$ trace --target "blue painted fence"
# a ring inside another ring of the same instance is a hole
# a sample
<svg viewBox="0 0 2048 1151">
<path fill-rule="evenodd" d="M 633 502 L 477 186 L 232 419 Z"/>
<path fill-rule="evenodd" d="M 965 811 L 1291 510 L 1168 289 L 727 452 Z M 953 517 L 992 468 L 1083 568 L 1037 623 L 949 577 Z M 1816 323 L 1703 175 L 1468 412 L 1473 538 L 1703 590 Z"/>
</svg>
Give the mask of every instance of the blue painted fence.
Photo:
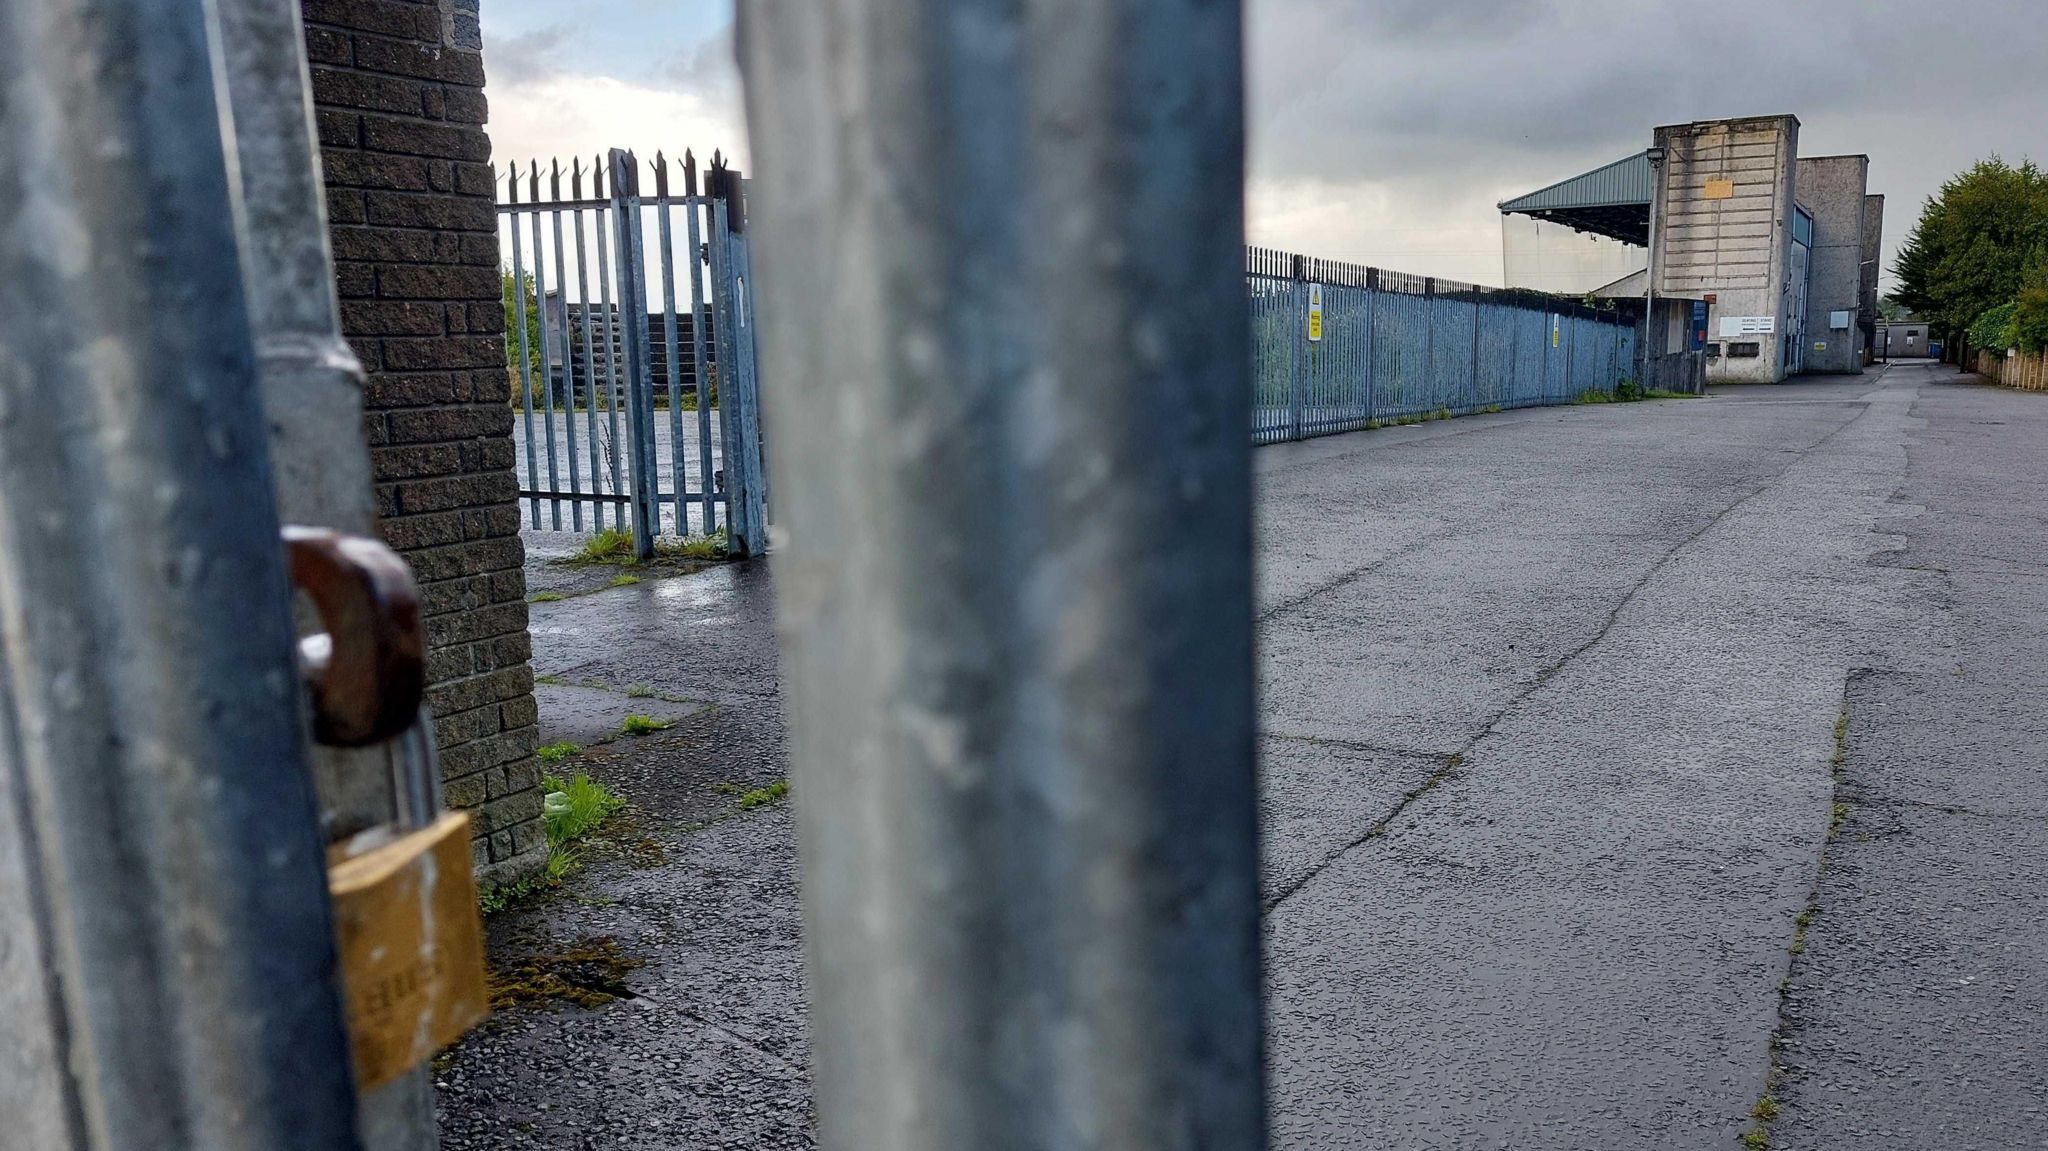
<svg viewBox="0 0 2048 1151">
<path fill-rule="evenodd" d="M 1253 350 L 1254 442 L 1263 444 L 1350 431 L 1415 417 L 1566 403 L 1590 392 L 1612 394 L 1620 382 L 1635 376 L 1636 317 L 1595 309 L 1573 299 L 1520 290 L 1495 289 L 1250 248 L 1247 272 Z M 1311 340 L 1310 300 L 1321 296 L 1321 339 Z"/>
</svg>

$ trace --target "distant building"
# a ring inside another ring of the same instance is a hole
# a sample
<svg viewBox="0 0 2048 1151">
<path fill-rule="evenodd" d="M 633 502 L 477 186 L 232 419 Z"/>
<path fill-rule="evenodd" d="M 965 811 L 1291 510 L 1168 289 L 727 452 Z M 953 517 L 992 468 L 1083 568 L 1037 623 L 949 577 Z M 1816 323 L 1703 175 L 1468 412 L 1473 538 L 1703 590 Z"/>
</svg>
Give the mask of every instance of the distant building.
<svg viewBox="0 0 2048 1151">
<path fill-rule="evenodd" d="M 1653 266 L 1658 310 L 1648 329 L 1652 357 L 1697 350 L 1705 357 L 1709 382 L 1778 382 L 1799 371 L 1859 373 L 1872 355 L 1876 334 L 1877 253 L 1881 240 L 1883 197 L 1867 194 L 1867 156 L 1798 157 L 1799 120 L 1786 114 L 1657 127 L 1650 149 L 1501 204 L 1506 285 L 1641 300 Z M 1619 267 L 1628 274 L 1601 280 Z"/>
<path fill-rule="evenodd" d="M 1875 359 L 1888 360 L 1926 357 L 1932 355 L 1930 326 L 1928 322 L 1908 317 L 1890 321 L 1881 320 L 1877 323 L 1874 347 Z"/>
</svg>

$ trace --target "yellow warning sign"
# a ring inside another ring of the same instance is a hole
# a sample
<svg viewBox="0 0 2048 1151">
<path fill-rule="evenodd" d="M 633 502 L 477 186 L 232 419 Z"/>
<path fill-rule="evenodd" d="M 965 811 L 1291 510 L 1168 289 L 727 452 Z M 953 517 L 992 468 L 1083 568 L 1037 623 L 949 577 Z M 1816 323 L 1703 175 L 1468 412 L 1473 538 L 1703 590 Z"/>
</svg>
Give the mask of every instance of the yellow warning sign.
<svg viewBox="0 0 2048 1151">
<path fill-rule="evenodd" d="M 1311 283 L 1309 287 L 1308 320 L 1308 341 L 1319 342 L 1323 339 L 1323 312 L 1322 285 Z"/>
</svg>

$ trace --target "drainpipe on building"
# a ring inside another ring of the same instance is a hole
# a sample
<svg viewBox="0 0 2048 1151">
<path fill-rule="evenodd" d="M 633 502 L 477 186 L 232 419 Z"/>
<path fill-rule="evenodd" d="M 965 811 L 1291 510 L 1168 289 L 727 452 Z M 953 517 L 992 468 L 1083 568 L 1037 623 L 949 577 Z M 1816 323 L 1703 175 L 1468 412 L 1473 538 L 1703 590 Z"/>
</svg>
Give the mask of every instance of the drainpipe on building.
<svg viewBox="0 0 2048 1151">
<path fill-rule="evenodd" d="M 1665 148 L 1654 146 L 1647 150 L 1652 182 L 1648 240 L 1649 244 L 1644 301 L 1645 305 L 1642 347 L 1642 370 L 1638 383 L 1639 390 L 1647 391 L 1652 385 L 1650 377 L 1661 348 L 1653 352 L 1653 332 L 1661 333 L 1655 314 L 1655 293 L 1658 270 L 1658 229 L 1664 197 L 1662 176 Z"/>
</svg>

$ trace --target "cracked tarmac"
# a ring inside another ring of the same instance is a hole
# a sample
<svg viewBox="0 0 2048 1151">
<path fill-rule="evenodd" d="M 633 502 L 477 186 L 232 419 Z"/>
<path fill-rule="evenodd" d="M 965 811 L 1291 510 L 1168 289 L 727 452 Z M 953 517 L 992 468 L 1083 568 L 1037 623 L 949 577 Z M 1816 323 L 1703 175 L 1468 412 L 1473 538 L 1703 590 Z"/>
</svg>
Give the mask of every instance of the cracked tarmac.
<svg viewBox="0 0 2048 1151">
<path fill-rule="evenodd" d="M 1530 410 L 1259 449 L 1258 591 L 1272 1145 L 1282 1148 L 1731 1148 L 1767 1089 L 1783 1108 L 1770 1130 L 1778 1148 L 2048 1146 L 2048 1079 L 2037 1044 L 2048 973 L 2048 801 L 2042 790 L 2048 534 L 2038 494 L 2048 476 L 2048 397 L 1972 386 L 1946 368 L 1904 363 L 1879 376 L 1718 391 L 1711 399 Z M 437 1079 L 446 1147 L 810 1147 L 792 824 L 783 806 L 737 811 L 731 794 L 779 778 L 785 760 L 767 565 L 756 562 L 534 606 L 535 669 L 563 681 L 705 705 L 660 735 L 611 743 L 577 763 L 633 800 L 631 830 L 660 851 L 601 852 L 558 893 L 492 919 L 493 949 L 507 956 L 603 937 L 642 962 L 615 1003 L 510 1008 L 440 1063 Z M 1820 869 L 1837 790 L 1831 767 L 1846 689 L 1850 714 L 1841 789 L 1849 811 Z M 1789 954 L 1797 919 L 1816 906 L 1801 955 Z"/>
</svg>

